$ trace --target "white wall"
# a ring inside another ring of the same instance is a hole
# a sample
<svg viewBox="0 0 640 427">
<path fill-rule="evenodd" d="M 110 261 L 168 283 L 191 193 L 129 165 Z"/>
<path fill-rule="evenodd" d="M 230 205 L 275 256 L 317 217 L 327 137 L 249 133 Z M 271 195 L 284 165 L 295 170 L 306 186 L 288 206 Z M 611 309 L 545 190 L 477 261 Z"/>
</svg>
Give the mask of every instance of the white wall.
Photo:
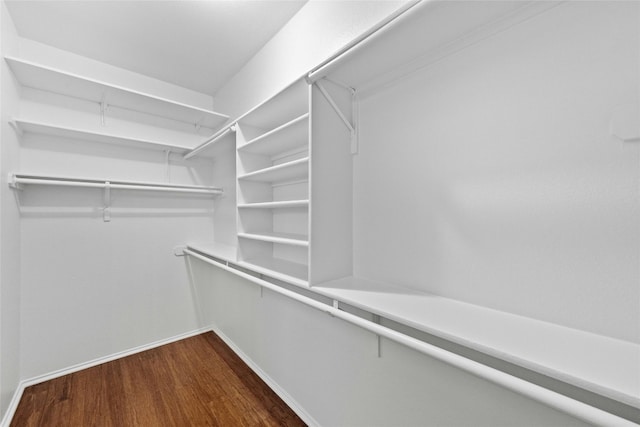
<svg viewBox="0 0 640 427">
<path fill-rule="evenodd" d="M 609 134 L 609 120 L 617 106 L 640 103 L 639 59 L 640 45 L 638 2 L 570 2 L 435 64 L 392 87 L 362 101 L 360 123 L 360 152 L 354 159 L 355 275 L 398 284 L 629 341 L 640 342 L 640 191 L 640 144 L 619 142 Z"/>
<path fill-rule="evenodd" d="M 311 0 L 224 86 L 215 95 L 216 105 L 233 119 L 271 96 L 328 58 L 342 47 L 398 9 L 407 0 L 359 1 Z"/>
<path fill-rule="evenodd" d="M 7 185 L 7 173 L 18 168 L 19 162 L 19 144 L 15 133 L 8 123 L 8 119 L 18 110 L 19 88 L 5 62 L 0 62 L 0 91 L 2 95 L 0 101 L 0 350 L 0 421 L 4 415 L 19 382 L 20 354 L 19 342 L 20 324 L 20 236 L 19 215 L 12 190 Z M 2 55 L 12 53 L 17 49 L 17 33 L 3 1 L 0 5 L 0 51 Z"/>
<path fill-rule="evenodd" d="M 179 194 L 112 191 L 111 222 L 102 221 L 103 192 L 96 189 L 29 186 L 19 192 L 22 282 L 20 331 L 21 353 L 21 379 L 28 379 L 201 328 L 194 307 L 194 299 L 182 258 L 173 256 L 173 247 L 189 242 L 213 239 L 215 204 L 211 197 Z M 199 158 L 184 162 L 178 154 L 172 154 L 167 169 L 164 151 L 105 144 L 26 133 L 20 140 L 20 172 L 27 173 L 186 184 L 215 185 L 211 159 Z M 69 65 L 69 70 L 81 70 L 89 76 L 136 88 L 163 97 L 173 90 L 175 99 L 194 100 L 193 93 L 157 81 L 23 40 L 20 46 L 28 59 L 49 64 Z M 100 128 L 96 106 L 25 89 L 20 112 L 32 118 Z M 178 143 L 197 136 L 186 134 L 183 126 L 168 121 L 148 119 L 143 126 L 114 116 L 109 109 L 106 115 L 106 130 L 165 138 L 179 136 Z"/>
</svg>

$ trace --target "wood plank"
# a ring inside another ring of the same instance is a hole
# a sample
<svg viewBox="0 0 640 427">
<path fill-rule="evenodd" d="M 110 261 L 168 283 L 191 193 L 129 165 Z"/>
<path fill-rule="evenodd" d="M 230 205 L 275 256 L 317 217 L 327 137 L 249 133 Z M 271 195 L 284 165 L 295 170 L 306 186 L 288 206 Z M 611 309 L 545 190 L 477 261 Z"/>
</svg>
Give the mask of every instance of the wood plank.
<svg viewBox="0 0 640 427">
<path fill-rule="evenodd" d="M 181 426 L 196 425 L 219 426 L 305 426 L 303 421 L 215 334 L 209 332 L 203 334 L 77 372 L 29 387 L 25 391 L 10 426 L 57 426 L 61 425 L 104 426 Z"/>
</svg>

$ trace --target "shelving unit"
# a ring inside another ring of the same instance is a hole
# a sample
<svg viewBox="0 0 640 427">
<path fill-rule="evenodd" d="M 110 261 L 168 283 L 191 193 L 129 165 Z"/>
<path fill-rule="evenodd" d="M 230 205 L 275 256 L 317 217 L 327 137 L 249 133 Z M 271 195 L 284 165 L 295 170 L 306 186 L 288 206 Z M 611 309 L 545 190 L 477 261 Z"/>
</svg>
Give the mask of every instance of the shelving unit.
<svg viewBox="0 0 640 427">
<path fill-rule="evenodd" d="M 101 81 L 88 77 L 72 73 L 42 64 L 32 62 L 15 57 L 5 56 L 5 59 L 20 83 L 24 86 L 90 101 L 109 105 L 157 116 L 212 128 L 219 127 L 230 117 L 214 111 L 183 103 Z"/>
<path fill-rule="evenodd" d="M 608 169 L 596 167 L 585 175 L 575 158 L 578 141 L 582 143 L 581 156 L 601 145 L 585 143 L 609 132 L 605 124 L 610 118 L 569 102 L 556 110 L 549 98 L 577 99 L 579 90 L 569 85 L 549 89 L 549 81 L 571 77 L 583 64 L 603 62 L 595 56 L 589 58 L 532 42 L 532 35 L 552 29 L 565 50 L 587 51 L 596 40 L 587 40 L 598 14 L 581 10 L 592 6 L 555 2 L 425 2 L 353 50 L 309 74 L 313 86 L 312 109 L 310 286 L 313 291 L 381 318 L 401 331 L 407 326 L 537 374 L 541 384 L 549 377 L 560 384 L 557 388 L 580 401 L 593 392 L 588 403 L 637 420 L 640 406 L 640 346 L 630 332 L 617 310 L 624 306 L 629 319 L 638 316 L 623 299 L 603 307 L 617 322 L 605 332 L 591 317 L 610 287 L 631 296 L 637 279 L 637 262 L 606 263 L 597 255 L 603 234 L 620 218 L 611 215 L 602 229 L 593 218 L 601 200 L 585 196 L 580 200 L 586 212 L 560 200 L 571 194 L 591 194 L 584 182 L 599 173 L 603 179 L 615 179 Z M 346 119 L 359 131 L 361 151 L 353 158 L 344 152 L 344 120 L 336 120 L 336 109 L 317 95 L 319 81 L 328 90 Z M 561 176 L 524 162 L 534 146 L 539 157 L 552 158 L 559 150 L 565 153 L 562 165 L 572 172 Z M 614 106 L 621 98 L 606 92 L 606 75 L 623 76 L 613 64 L 589 75 L 594 90 Z M 625 179 L 617 181 L 617 191 L 635 201 L 630 184 L 637 173 L 614 149 L 605 154 L 624 168 Z M 524 67 L 525 60 L 499 62 L 521 54 L 524 43 L 541 61 Z M 546 122 L 551 112 L 560 117 L 571 104 L 571 125 Z M 354 91 L 361 115 L 350 117 L 345 92 Z M 511 129 L 496 130 L 490 118 L 510 115 Z M 569 40 L 559 32 L 560 24 L 570 22 L 576 32 Z M 544 221 L 526 213 L 532 205 L 544 206 Z M 608 244 L 622 255 L 630 248 L 610 239 Z M 630 219 L 637 206 L 617 200 Z M 523 129 L 535 130 L 539 145 L 523 136 Z M 522 93 L 537 93 L 535 98 L 522 103 Z M 530 188 L 536 188 L 536 197 L 520 197 Z M 537 81 L 523 81 L 526 73 L 535 73 Z M 577 247 L 584 249 L 579 260 L 574 252 Z M 586 258 L 596 260 L 597 267 L 584 262 Z M 542 183 L 553 180 L 553 191 Z M 570 132 L 580 127 L 580 138 Z M 594 166 L 600 158 L 591 157 Z M 346 187 L 352 194 L 340 193 Z"/>
<path fill-rule="evenodd" d="M 130 137 L 131 136 L 113 134 L 106 132 L 97 132 L 90 130 L 80 128 L 60 126 L 56 124 L 16 118 L 10 123 L 20 132 L 31 133 L 45 135 L 88 141 L 111 144 L 115 144 L 136 147 L 164 150 L 169 149 L 177 153 L 184 153 L 188 151 L 188 147 L 156 141 Z"/>
<path fill-rule="evenodd" d="M 568 177 L 543 173 L 537 165 L 529 170 L 531 182 L 496 182 L 497 171 L 509 171 L 531 152 L 531 141 L 522 137 L 526 115 L 515 116 L 508 129 L 497 130 L 487 117 L 474 121 L 488 106 L 475 78 L 486 79 L 503 99 L 493 98 L 494 105 L 505 101 L 503 115 L 514 106 L 523 107 L 513 94 L 530 83 L 519 80 L 528 70 L 491 80 L 502 69 L 505 45 L 485 50 L 484 41 L 521 25 L 539 25 L 536 20 L 561 2 L 424 2 L 387 29 L 308 75 L 313 86 L 304 93 L 302 81 L 238 119 L 236 147 L 238 265 L 271 278 L 308 288 L 309 292 L 333 299 L 334 306 L 349 305 L 401 334 L 410 327 L 431 336 L 424 341 L 435 340 L 491 363 L 529 382 L 555 388 L 570 398 L 634 420 L 640 407 L 640 344 L 615 337 L 631 330 L 617 323 L 611 336 L 593 332 L 599 328 L 588 318 L 597 306 L 588 285 L 575 278 L 590 266 L 564 269 L 554 258 L 540 269 L 537 261 L 549 261 L 549 248 L 578 265 L 574 252 L 594 224 L 596 210 L 567 227 L 568 212 L 581 216 L 574 205 L 563 205 L 560 196 L 539 183 Z M 530 187 L 540 191 L 535 196 L 548 203 L 542 238 L 519 230 L 542 225 L 525 212 L 541 200 L 522 197 Z M 503 40 L 510 53 L 521 52 L 519 42 L 531 43 L 543 64 L 554 54 L 524 31 L 519 41 Z M 562 131 L 556 142 L 561 146 L 574 132 L 555 122 L 543 130 L 545 117 L 536 117 L 540 121 L 529 127 L 544 134 Z M 618 286 L 609 280 L 630 281 L 628 271 L 622 273 L 604 262 L 599 268 L 612 268 L 602 281 L 629 295 L 628 283 Z M 465 71 L 464 63 L 455 61 L 466 53 L 483 67 L 479 76 Z M 580 194 L 592 192 L 578 187 L 584 178 L 577 169 L 563 184 Z M 549 28 L 574 16 L 560 13 L 536 29 Z M 556 248 L 557 236 L 549 236 L 553 225 L 572 246 Z M 486 154 L 500 153 L 508 161 L 493 169 Z M 601 229 L 590 244 L 596 247 L 610 230 Z M 353 153 L 353 133 L 360 139 L 361 152 Z M 575 310 L 577 318 L 568 320 L 563 310 Z M 541 78 L 534 93 L 547 93 Z M 539 299 L 535 302 L 517 300 L 519 294 Z M 585 197 L 587 210 L 600 202 Z M 564 63 L 556 71 L 574 76 Z M 625 163 L 626 180 L 636 173 Z M 474 135 L 459 130 L 473 124 Z M 440 77 L 448 84 L 428 86 Z M 553 311 L 542 306 L 560 300 Z M 513 227 L 517 240 L 502 228 Z M 622 165 L 619 153 L 607 153 Z M 535 153 L 543 155 L 542 138 Z M 628 219 L 635 213 L 625 204 Z M 509 258 L 511 251 L 520 251 L 517 258 Z M 569 92 L 563 102 L 576 96 Z M 510 144 L 496 145 L 501 138 Z M 525 102 L 548 102 L 537 98 Z M 629 268 L 622 261 L 615 266 Z"/>
<path fill-rule="evenodd" d="M 237 162 L 237 214 L 239 254 L 239 264 L 265 275 L 302 286 L 308 286 L 309 206 L 309 95 L 309 87 L 302 79 L 254 109 L 239 119 L 236 130 Z"/>
</svg>

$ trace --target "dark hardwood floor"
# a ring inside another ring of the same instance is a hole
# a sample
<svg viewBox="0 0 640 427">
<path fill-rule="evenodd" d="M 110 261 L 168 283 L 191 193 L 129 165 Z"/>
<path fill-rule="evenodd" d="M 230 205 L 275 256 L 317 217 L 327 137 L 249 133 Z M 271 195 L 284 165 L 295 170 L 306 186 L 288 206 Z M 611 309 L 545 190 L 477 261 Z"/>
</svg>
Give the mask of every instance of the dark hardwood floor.
<svg viewBox="0 0 640 427">
<path fill-rule="evenodd" d="M 146 426 L 305 426 L 303 422 L 218 336 L 209 332 L 32 386 L 26 389 L 11 423 L 12 427 L 33 426 Z"/>
</svg>

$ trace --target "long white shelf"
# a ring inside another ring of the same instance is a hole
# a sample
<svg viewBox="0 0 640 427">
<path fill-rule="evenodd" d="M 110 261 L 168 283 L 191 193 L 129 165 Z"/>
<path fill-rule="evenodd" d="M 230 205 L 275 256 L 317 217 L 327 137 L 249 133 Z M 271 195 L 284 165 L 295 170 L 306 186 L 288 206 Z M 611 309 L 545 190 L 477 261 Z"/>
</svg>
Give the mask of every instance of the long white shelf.
<svg viewBox="0 0 640 427">
<path fill-rule="evenodd" d="M 157 149 L 161 150 L 168 149 L 178 153 L 184 153 L 188 151 L 189 147 L 150 140 L 103 132 L 97 132 L 81 128 L 67 127 L 54 124 L 35 121 L 24 119 L 15 119 L 11 122 L 19 131 L 23 132 L 61 137 L 102 143 L 115 144 L 136 147 Z"/>
<path fill-rule="evenodd" d="M 24 185 L 35 185 L 62 186 L 111 189 L 154 191 L 215 195 L 223 194 L 223 189 L 213 187 L 156 183 L 137 181 L 129 181 L 102 179 L 70 177 L 39 175 L 27 174 L 14 174 L 9 177 L 9 185 L 13 188 L 19 189 Z"/>
<path fill-rule="evenodd" d="M 238 180 L 246 180 L 262 182 L 280 182 L 298 179 L 305 179 L 308 177 L 309 165 L 309 157 L 304 158 L 281 164 L 263 169 L 239 176 Z"/>
<path fill-rule="evenodd" d="M 220 127 L 230 116 L 210 110 L 160 97 L 69 72 L 11 56 L 4 56 L 6 60 L 19 82 L 24 86 L 99 103 L 104 101 L 106 104 L 131 110 L 212 128 Z"/>
<path fill-rule="evenodd" d="M 251 203 L 239 204 L 236 206 L 240 209 L 275 209 L 298 208 L 308 208 L 309 204 L 309 199 L 305 200 L 299 200 L 281 201 L 265 202 Z"/>
<path fill-rule="evenodd" d="M 238 265 L 249 269 L 261 274 L 295 285 L 303 287 L 308 287 L 308 267 L 305 265 L 289 261 L 271 257 L 261 257 L 237 262 Z"/>
<path fill-rule="evenodd" d="M 299 147 L 304 147 L 308 146 L 308 123 L 309 113 L 306 113 L 260 136 L 249 141 L 237 149 L 239 151 L 265 155 L 273 155 L 289 151 Z"/>
<path fill-rule="evenodd" d="M 244 232 L 238 233 L 238 237 L 248 239 L 283 244 L 295 246 L 309 247 L 309 241 L 307 236 L 289 233 L 267 232 Z"/>
<path fill-rule="evenodd" d="M 241 261 L 237 261 L 237 247 L 216 242 L 209 242 L 205 243 L 189 243 L 186 247 L 201 253 L 224 261 L 228 263 L 248 269 L 256 273 L 262 274 L 301 287 L 308 288 L 308 267 L 305 265 L 289 261 L 271 257 L 262 257 Z"/>
<path fill-rule="evenodd" d="M 525 317 L 470 304 L 430 294 L 355 277 L 348 277 L 311 287 L 318 293 L 414 328 L 576 386 L 630 405 L 640 408 L 640 345 Z"/>
<path fill-rule="evenodd" d="M 187 245 L 188 248 L 212 257 L 225 261 L 225 262 L 236 263 L 237 259 L 237 246 L 216 242 L 192 242 Z"/>
</svg>

